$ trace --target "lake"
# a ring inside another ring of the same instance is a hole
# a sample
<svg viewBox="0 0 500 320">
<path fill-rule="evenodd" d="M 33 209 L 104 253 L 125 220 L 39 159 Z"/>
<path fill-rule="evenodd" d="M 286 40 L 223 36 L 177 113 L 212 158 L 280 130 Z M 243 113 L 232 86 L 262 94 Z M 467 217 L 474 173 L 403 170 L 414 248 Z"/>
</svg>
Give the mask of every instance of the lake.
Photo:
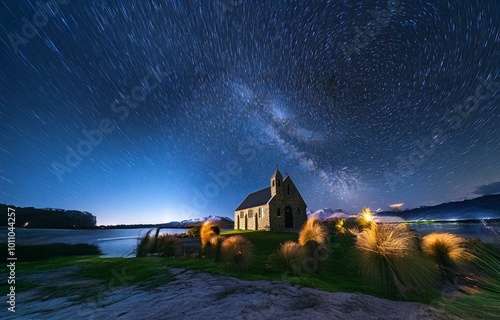
<svg viewBox="0 0 500 320">
<path fill-rule="evenodd" d="M 101 250 L 103 257 L 133 257 L 138 240 L 148 232 L 151 228 L 125 229 L 97 229 L 85 230 L 63 229 L 38 229 L 16 228 L 16 244 L 32 245 L 35 244 L 61 243 L 71 244 L 84 243 L 97 245 Z M 160 233 L 166 233 L 175 234 L 187 232 L 189 229 L 175 228 L 162 228 Z M 0 227 L 1 242 L 7 241 L 7 227 Z"/>
<path fill-rule="evenodd" d="M 135 248 L 140 238 L 145 235 L 150 228 L 132 229 L 106 229 L 84 230 L 62 229 L 32 229 L 16 228 L 16 243 L 30 245 L 36 244 L 59 243 L 75 244 L 80 243 L 96 244 L 101 250 L 104 257 L 133 257 Z M 478 223 L 470 222 L 465 223 L 453 222 L 451 223 L 415 224 L 409 224 L 413 229 L 424 235 L 433 232 L 447 232 L 456 234 L 463 237 L 472 238 L 477 238 L 484 242 L 490 243 L 495 242 L 500 243 L 500 222 L 487 223 L 477 222 Z M 161 233 L 167 233 L 174 234 L 187 232 L 188 229 L 177 229 L 168 228 L 161 229 Z M 0 241 L 3 242 L 7 240 L 7 227 L 0 227 Z"/>
<path fill-rule="evenodd" d="M 458 222 L 434 223 L 430 224 L 423 223 L 415 224 L 410 223 L 410 227 L 419 233 L 425 235 L 433 232 L 442 233 L 452 233 L 465 238 L 477 238 L 486 243 L 500 243 L 500 222 L 479 222 L 468 222 L 464 223 Z"/>
</svg>

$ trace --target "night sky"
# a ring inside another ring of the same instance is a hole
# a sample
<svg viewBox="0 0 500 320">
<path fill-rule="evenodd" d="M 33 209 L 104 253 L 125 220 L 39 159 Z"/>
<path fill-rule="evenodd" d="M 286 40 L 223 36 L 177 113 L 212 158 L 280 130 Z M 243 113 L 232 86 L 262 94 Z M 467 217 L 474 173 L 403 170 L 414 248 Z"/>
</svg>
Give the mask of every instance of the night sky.
<svg viewBox="0 0 500 320">
<path fill-rule="evenodd" d="M 434 204 L 500 192 L 500 1 L 241 1 L 237 0 L 121 1 L 53 1 L 51 6 L 42 6 L 46 1 L 2 1 L 0 5 L 1 42 L 0 155 L 0 202 L 14 205 L 85 210 L 97 215 L 98 224 L 154 223 L 213 215 L 229 216 L 248 193 L 266 187 L 276 166 L 292 177 L 311 211 L 330 206 L 355 214 L 363 207 L 387 209 L 392 203 L 404 203 L 404 208 Z"/>
</svg>

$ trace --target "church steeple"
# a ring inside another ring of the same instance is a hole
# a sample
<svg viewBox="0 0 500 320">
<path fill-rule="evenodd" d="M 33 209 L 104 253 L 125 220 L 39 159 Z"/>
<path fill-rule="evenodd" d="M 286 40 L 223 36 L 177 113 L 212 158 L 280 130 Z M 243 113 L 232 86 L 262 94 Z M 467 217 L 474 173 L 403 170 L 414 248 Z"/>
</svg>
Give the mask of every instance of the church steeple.
<svg viewBox="0 0 500 320">
<path fill-rule="evenodd" d="M 271 192 L 271 196 L 273 196 L 280 193 L 282 188 L 282 183 L 283 177 L 277 167 L 275 171 L 273 174 L 270 179 Z"/>
</svg>

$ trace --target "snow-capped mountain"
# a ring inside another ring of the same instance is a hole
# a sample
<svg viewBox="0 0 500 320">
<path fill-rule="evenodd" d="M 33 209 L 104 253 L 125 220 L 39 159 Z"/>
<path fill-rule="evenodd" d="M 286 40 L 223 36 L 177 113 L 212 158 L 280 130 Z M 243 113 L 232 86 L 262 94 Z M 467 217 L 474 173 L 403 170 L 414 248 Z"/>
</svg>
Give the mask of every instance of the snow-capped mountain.
<svg viewBox="0 0 500 320">
<path fill-rule="evenodd" d="M 228 217 L 214 216 L 210 215 L 206 217 L 185 220 L 179 221 L 174 221 L 163 224 L 163 227 L 178 228 L 184 228 L 196 226 L 201 226 L 202 223 L 206 221 L 211 221 L 217 224 L 222 228 L 233 228 L 234 224 L 233 220 Z"/>
<path fill-rule="evenodd" d="M 493 195 L 488 195 L 472 199 L 454 202 L 443 203 L 435 206 L 423 206 L 419 208 L 411 209 L 407 209 L 400 212 L 393 212 L 389 211 L 376 213 L 382 217 L 388 215 L 399 216 L 409 221 L 428 220 L 446 220 L 450 221 L 467 220 L 494 219 L 500 219 L 500 194 Z"/>
<path fill-rule="evenodd" d="M 354 218 L 358 215 L 353 215 L 343 212 L 343 210 L 341 209 L 337 209 L 325 208 L 323 209 L 317 210 L 313 212 L 309 211 L 307 213 L 308 217 L 314 216 L 318 218 L 321 222 L 322 221 L 333 219 L 345 219 Z"/>
</svg>

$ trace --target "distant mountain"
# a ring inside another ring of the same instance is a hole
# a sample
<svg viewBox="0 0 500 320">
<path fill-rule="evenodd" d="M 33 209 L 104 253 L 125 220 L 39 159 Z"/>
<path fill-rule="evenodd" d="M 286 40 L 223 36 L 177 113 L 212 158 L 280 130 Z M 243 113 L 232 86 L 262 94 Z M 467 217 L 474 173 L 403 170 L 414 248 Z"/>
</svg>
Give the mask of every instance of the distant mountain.
<svg viewBox="0 0 500 320">
<path fill-rule="evenodd" d="M 161 227 L 172 228 L 189 228 L 195 226 L 200 226 L 206 221 L 211 221 L 217 224 L 223 229 L 230 229 L 234 228 L 234 221 L 230 218 L 226 217 L 214 216 L 209 215 L 208 217 L 199 218 L 180 221 L 174 221 L 162 224 L 161 223 Z"/>
<path fill-rule="evenodd" d="M 320 221 L 322 221 L 334 219 L 347 219 L 356 217 L 358 215 L 353 215 L 343 212 L 343 210 L 341 209 L 337 209 L 326 208 L 318 210 L 317 210 L 313 212 L 309 211 L 307 213 L 308 217 L 316 216 Z"/>
<path fill-rule="evenodd" d="M 423 206 L 419 208 L 409 209 L 399 212 L 388 211 L 376 213 L 380 216 L 399 216 L 406 220 L 414 221 L 421 220 L 439 220 L 444 221 L 467 220 L 492 219 L 500 219 L 500 194 L 488 195 L 468 200 L 445 203 L 434 206 Z"/>
</svg>

